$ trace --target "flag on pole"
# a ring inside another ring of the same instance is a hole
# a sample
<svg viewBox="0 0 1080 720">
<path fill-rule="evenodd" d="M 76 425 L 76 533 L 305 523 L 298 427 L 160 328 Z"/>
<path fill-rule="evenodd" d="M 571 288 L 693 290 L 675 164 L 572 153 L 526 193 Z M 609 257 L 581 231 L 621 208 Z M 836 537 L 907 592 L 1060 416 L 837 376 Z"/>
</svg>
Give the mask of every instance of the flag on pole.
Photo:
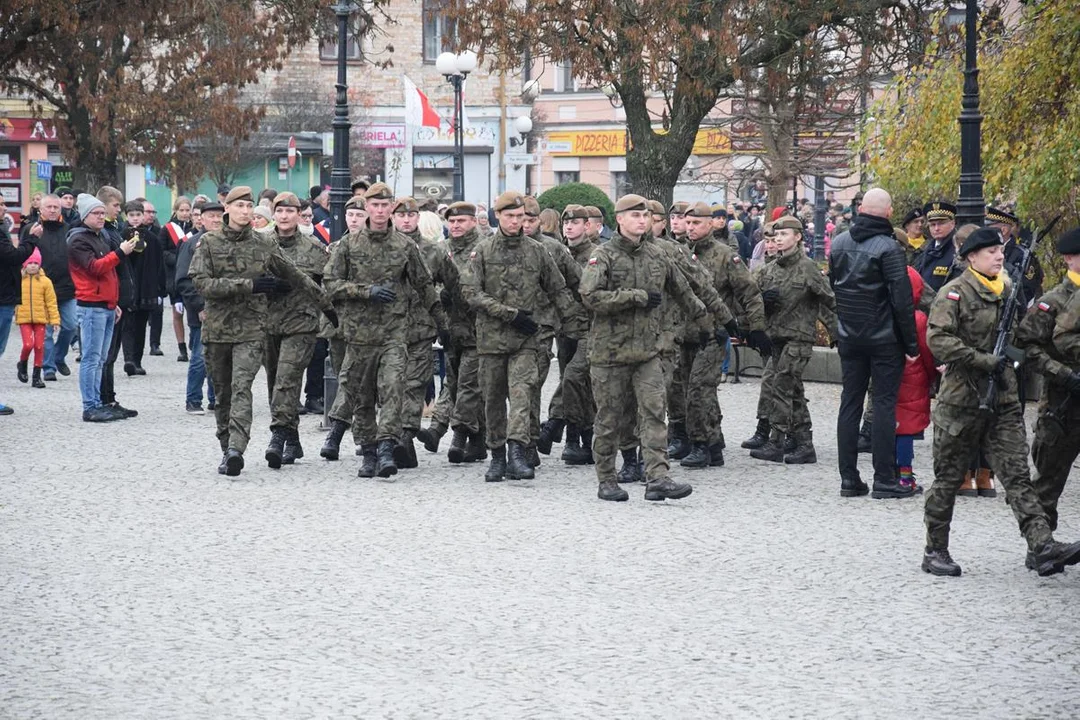
<svg viewBox="0 0 1080 720">
<path fill-rule="evenodd" d="M 441 123 L 441 117 L 432 107 L 427 97 L 408 77 L 403 75 L 405 111 L 405 118 L 406 124 L 416 126 L 427 126 L 439 128 Z"/>
</svg>

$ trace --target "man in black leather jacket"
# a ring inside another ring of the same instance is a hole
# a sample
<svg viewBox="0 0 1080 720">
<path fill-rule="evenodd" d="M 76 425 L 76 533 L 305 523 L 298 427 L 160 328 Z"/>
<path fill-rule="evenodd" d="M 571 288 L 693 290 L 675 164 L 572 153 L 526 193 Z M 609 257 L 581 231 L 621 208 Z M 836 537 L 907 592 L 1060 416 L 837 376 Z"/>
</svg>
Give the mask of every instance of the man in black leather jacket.
<svg viewBox="0 0 1080 720">
<path fill-rule="evenodd" d="M 895 475 L 895 404 L 906 357 L 917 357 L 919 352 L 914 317 L 914 305 L 904 252 L 897 243 L 889 219 L 892 211 L 890 194 L 876 187 L 867 192 L 851 228 L 833 239 L 829 264 L 829 274 L 836 299 L 838 322 L 838 344 L 842 367 L 843 389 L 837 425 L 839 466 L 842 497 L 866 495 L 869 489 L 861 480 L 857 466 L 858 433 L 868 382 L 873 381 L 872 401 L 875 419 L 872 435 L 875 497 L 909 497 L 913 490 L 900 486 Z"/>
</svg>

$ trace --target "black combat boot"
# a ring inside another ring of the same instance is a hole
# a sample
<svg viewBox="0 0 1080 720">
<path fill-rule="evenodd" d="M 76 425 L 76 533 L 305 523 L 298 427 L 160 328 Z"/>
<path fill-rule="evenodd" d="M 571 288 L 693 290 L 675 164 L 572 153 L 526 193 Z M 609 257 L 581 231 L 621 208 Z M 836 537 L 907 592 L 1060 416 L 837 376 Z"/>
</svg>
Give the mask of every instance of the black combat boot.
<svg viewBox="0 0 1080 720">
<path fill-rule="evenodd" d="M 294 464 L 296 460 L 304 457 L 303 449 L 300 440 L 299 434 L 297 429 L 293 429 L 288 432 L 286 439 L 282 456 L 282 463 L 288 465 Z"/>
<path fill-rule="evenodd" d="M 280 469 L 282 462 L 286 435 L 284 430 L 279 428 L 273 428 L 270 441 L 265 453 L 265 458 L 268 464 L 271 469 Z"/>
<path fill-rule="evenodd" d="M 618 471 L 617 478 L 617 483 L 633 483 L 642 482 L 644 479 L 643 465 L 639 458 L 638 448 L 625 449 L 621 451 L 623 462 L 622 468 Z M 602 490 L 605 483 L 601 483 Z M 610 499 L 601 497 L 601 499 Z"/>
<path fill-rule="evenodd" d="M 404 469 L 408 463 L 408 451 L 404 444 L 399 441 L 393 444 L 392 452 L 395 464 L 399 469 Z"/>
<path fill-rule="evenodd" d="M 1066 543 L 1051 541 L 1036 549 L 1034 553 L 1034 564 L 1039 576 L 1048 576 L 1063 572 L 1065 567 L 1075 565 L 1080 561 L 1080 542 L 1072 543 Z"/>
<path fill-rule="evenodd" d="M 541 429 L 536 444 L 538 451 L 546 455 L 550 454 L 553 443 L 561 441 L 563 429 L 567 425 L 564 420 L 557 418 L 550 418 L 541 424 Z"/>
<path fill-rule="evenodd" d="M 512 440 L 508 442 L 506 469 L 506 477 L 509 479 L 533 479 L 535 475 L 534 471 L 527 458 L 525 447 L 519 443 Z"/>
<path fill-rule="evenodd" d="M 794 434 L 786 436 L 784 447 L 785 455 L 789 454 L 794 452 L 798 446 L 798 441 Z"/>
<path fill-rule="evenodd" d="M 751 450 L 750 455 L 752 458 L 774 462 L 783 462 L 784 458 L 784 433 L 772 427 L 768 442 L 760 448 Z"/>
<path fill-rule="evenodd" d="M 691 453 L 693 448 L 685 429 L 685 424 L 681 422 L 677 422 L 671 424 L 671 440 L 667 449 L 668 455 L 671 460 L 681 460 Z"/>
<path fill-rule="evenodd" d="M 861 497 L 869 494 L 870 490 L 866 483 L 856 478 L 842 478 L 841 482 L 840 497 Z"/>
<path fill-rule="evenodd" d="M 934 575 L 943 576 L 960 576 L 962 571 L 960 566 L 952 559 L 948 549 L 942 548 L 936 549 L 929 547 L 925 547 L 924 556 L 922 562 L 922 569 L 926 572 Z"/>
<path fill-rule="evenodd" d="M 467 432 L 463 429 L 454 429 L 451 444 L 448 451 L 448 458 L 450 463 L 457 464 L 465 461 L 467 437 Z"/>
<path fill-rule="evenodd" d="M 482 432 L 468 435 L 468 440 L 465 447 L 464 462 L 469 463 L 481 461 L 487 458 L 487 451 Z"/>
<path fill-rule="evenodd" d="M 361 446 L 362 454 L 362 462 L 358 472 L 358 477 L 363 478 L 372 478 L 376 476 L 378 470 L 377 451 L 377 446 L 374 444 L 365 444 Z"/>
<path fill-rule="evenodd" d="M 218 467 L 218 474 L 222 475 L 226 475 L 227 471 L 227 452 L 223 452 L 223 455 L 220 463 Z M 1033 555 L 1030 552 L 1029 555 Z"/>
<path fill-rule="evenodd" d="M 569 442 L 569 429 L 567 433 L 568 437 L 568 442 L 564 449 L 561 458 L 567 465 L 589 465 L 594 464 L 594 460 L 591 447 L 593 436 L 592 428 L 578 428 L 578 435 L 580 443 L 575 446 L 571 446 Z"/>
<path fill-rule="evenodd" d="M 401 447 L 393 440 L 389 439 L 385 439 L 378 442 L 377 451 L 377 475 L 381 478 L 389 478 L 397 474 L 398 468 L 395 459 L 395 448 Z"/>
<path fill-rule="evenodd" d="M 225 462 L 226 468 L 225 474 L 230 477 L 234 477 L 239 476 L 244 466 L 244 461 L 242 452 L 233 448 L 229 448 L 226 452 Z"/>
<path fill-rule="evenodd" d="M 768 418 L 759 418 L 755 433 L 741 444 L 741 447 L 747 449 L 757 449 L 765 445 L 769 438 L 770 424 Z"/>
<path fill-rule="evenodd" d="M 599 483 L 598 494 L 598 498 L 602 500 L 621 502 L 629 500 L 629 495 L 627 491 L 623 490 L 616 481 L 607 480 Z"/>
<path fill-rule="evenodd" d="M 692 493 L 692 486 L 687 483 L 677 483 L 669 478 L 664 478 L 660 480 L 651 480 L 647 483 L 645 493 L 645 500 L 652 501 L 661 501 L 667 499 L 679 499 L 684 498 Z"/>
<path fill-rule="evenodd" d="M 791 450 L 786 452 L 783 459 L 786 464 L 816 464 L 817 460 L 816 455 L 816 451 L 812 442 L 812 434 L 808 432 L 804 433 L 799 433 L 795 439 L 795 447 Z"/>
<path fill-rule="evenodd" d="M 335 461 L 339 458 L 340 445 L 345 432 L 348 428 L 348 424 L 342 420 L 333 419 L 332 424 L 320 453 L 320 456 L 328 460 Z"/>
<path fill-rule="evenodd" d="M 507 466 L 506 459 L 506 446 L 502 446 L 492 449 L 491 454 L 491 461 L 488 469 L 485 475 L 485 482 L 500 482 L 505 478 Z"/>
<path fill-rule="evenodd" d="M 25 383 L 29 382 L 29 377 L 27 368 L 28 366 L 28 361 L 17 361 L 17 378 L 20 382 Z"/>
<path fill-rule="evenodd" d="M 42 378 L 42 368 L 38 367 L 34 367 L 32 373 L 32 380 L 31 385 L 35 388 L 45 388 L 46 386 Z"/>
<path fill-rule="evenodd" d="M 421 441 L 427 451 L 434 453 L 438 452 L 438 447 L 441 439 L 447 431 L 446 427 L 438 425 L 432 425 L 425 429 L 420 429 L 416 434 L 417 439 Z"/>
<path fill-rule="evenodd" d="M 397 463 L 401 469 L 414 469 L 418 467 L 418 461 L 415 446 L 413 439 L 414 435 L 412 431 L 404 431 L 401 443 L 399 447 L 403 448 L 403 453 L 404 461 Z"/>
<path fill-rule="evenodd" d="M 720 442 L 709 446 L 710 461 L 709 466 L 712 467 L 723 467 L 725 463 L 723 452 L 723 447 Z"/>
<path fill-rule="evenodd" d="M 569 463 L 568 459 L 580 455 L 581 446 L 580 441 L 580 435 L 578 427 L 572 423 L 567 423 L 565 428 L 566 432 L 566 439 L 563 451 L 561 455 L 561 461 Z"/>
<path fill-rule="evenodd" d="M 532 468 L 536 468 L 541 465 L 541 461 L 539 455 L 537 446 L 534 444 L 529 444 L 525 449 L 526 458 Z"/>
<path fill-rule="evenodd" d="M 861 454 L 867 454 L 872 453 L 872 423 L 868 421 L 864 420 L 861 427 L 857 443 L 857 452 Z"/>
<path fill-rule="evenodd" d="M 696 469 L 708 467 L 710 463 L 710 456 L 708 444 L 693 442 L 691 452 L 681 459 L 680 465 L 687 468 Z"/>
</svg>

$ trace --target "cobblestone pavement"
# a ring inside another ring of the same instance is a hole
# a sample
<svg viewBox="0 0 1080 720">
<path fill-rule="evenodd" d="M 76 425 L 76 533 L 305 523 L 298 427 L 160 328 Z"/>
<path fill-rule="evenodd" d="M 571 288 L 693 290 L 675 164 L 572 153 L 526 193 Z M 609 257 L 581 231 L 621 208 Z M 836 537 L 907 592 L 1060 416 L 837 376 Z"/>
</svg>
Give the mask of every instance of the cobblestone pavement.
<svg viewBox="0 0 1080 720">
<path fill-rule="evenodd" d="M 736 447 L 752 431 L 756 381 L 720 388 L 729 448 L 726 468 L 674 474 L 695 484 L 694 495 L 680 502 L 646 504 L 639 485 L 623 505 L 598 501 L 592 468 L 576 469 L 546 458 L 534 481 L 484 484 L 482 466 L 455 467 L 421 450 L 421 467 L 391 484 L 356 478 L 358 457 L 331 464 L 316 457 L 322 436 L 315 417 L 302 418 L 307 459 L 275 472 L 261 460 L 269 414 L 259 405 L 247 468 L 237 482 L 218 475 L 212 416 L 187 416 L 183 409 L 184 370 L 173 349 L 146 359 L 147 377 L 118 377 L 119 399 L 142 414 L 135 420 L 103 425 L 81 423 L 75 375 L 36 391 L 15 381 L 11 345 L 0 372 L 0 398 L 18 412 L 0 420 L 4 462 L 0 468 L 0 718 L 362 718 L 1077 717 L 1080 711 L 1076 674 L 1080 659 L 1080 571 L 1042 580 L 1023 568 L 1024 545 L 1003 500 L 960 499 L 953 549 L 966 574 L 960 579 L 931 578 L 918 569 L 923 539 L 920 501 L 840 500 L 835 469 L 836 386 L 809 387 L 820 464 L 799 469 L 758 463 Z M 1063 502 L 1061 538 L 1080 538 L 1076 492 L 1070 487 Z M 916 470 L 929 482 L 929 445 L 920 442 Z M 255 397 L 266 396 L 261 374 Z"/>
</svg>

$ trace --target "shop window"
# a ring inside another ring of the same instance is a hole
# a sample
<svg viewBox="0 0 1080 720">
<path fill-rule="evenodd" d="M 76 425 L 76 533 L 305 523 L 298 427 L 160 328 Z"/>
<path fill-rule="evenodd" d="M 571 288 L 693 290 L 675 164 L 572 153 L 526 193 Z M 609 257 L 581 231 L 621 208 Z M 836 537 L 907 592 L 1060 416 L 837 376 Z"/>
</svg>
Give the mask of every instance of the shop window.
<svg viewBox="0 0 1080 720">
<path fill-rule="evenodd" d="M 631 192 L 630 181 L 628 173 L 624 171 L 614 171 L 610 173 L 612 184 L 612 192 L 613 196 L 616 200 Z"/>
<path fill-rule="evenodd" d="M 444 6 L 442 0 L 423 0 L 422 7 L 422 29 L 423 33 L 422 44 L 423 62 L 433 63 L 442 52 L 452 50 L 456 41 L 456 29 L 454 21 L 448 17 L 444 11 Z"/>
<path fill-rule="evenodd" d="M 575 183 L 580 182 L 580 171 L 557 171 L 555 174 L 555 181 L 556 185 L 560 185 L 568 183 Z"/>
</svg>

